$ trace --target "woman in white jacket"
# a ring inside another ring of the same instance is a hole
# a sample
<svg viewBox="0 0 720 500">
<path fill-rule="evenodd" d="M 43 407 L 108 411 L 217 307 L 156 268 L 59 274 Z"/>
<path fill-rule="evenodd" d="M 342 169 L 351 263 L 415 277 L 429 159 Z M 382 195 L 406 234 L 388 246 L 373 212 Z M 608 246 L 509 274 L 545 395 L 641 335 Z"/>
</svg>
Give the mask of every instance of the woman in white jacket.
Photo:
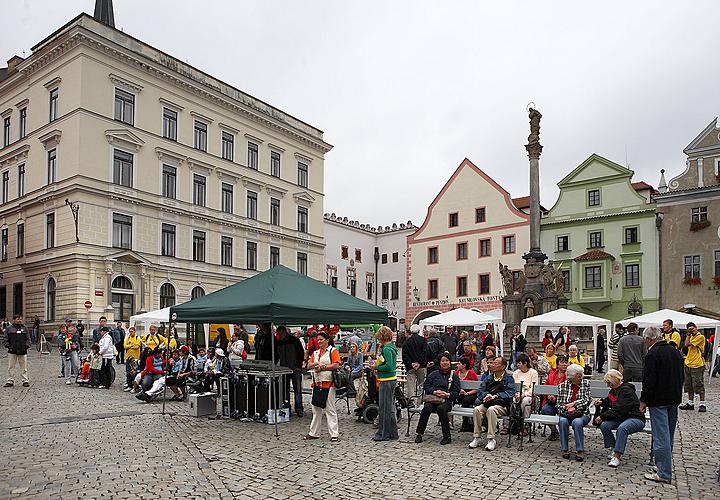
<svg viewBox="0 0 720 500">
<path fill-rule="evenodd" d="M 230 349 L 229 357 L 230 361 L 236 360 L 240 360 L 244 359 L 243 355 L 245 348 L 244 341 L 240 339 L 237 333 L 233 333 L 231 339 Z"/>
</svg>

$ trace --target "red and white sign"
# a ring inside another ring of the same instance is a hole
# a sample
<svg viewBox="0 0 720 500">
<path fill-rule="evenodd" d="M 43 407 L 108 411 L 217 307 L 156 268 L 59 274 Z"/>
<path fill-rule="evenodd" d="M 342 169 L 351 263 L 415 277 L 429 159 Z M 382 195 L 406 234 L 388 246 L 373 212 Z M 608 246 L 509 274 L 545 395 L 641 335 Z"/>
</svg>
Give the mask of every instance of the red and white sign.
<svg viewBox="0 0 720 500">
<path fill-rule="evenodd" d="M 92 302 L 88 300 L 84 302 L 84 307 L 89 310 L 90 309 L 92 308 Z"/>
</svg>

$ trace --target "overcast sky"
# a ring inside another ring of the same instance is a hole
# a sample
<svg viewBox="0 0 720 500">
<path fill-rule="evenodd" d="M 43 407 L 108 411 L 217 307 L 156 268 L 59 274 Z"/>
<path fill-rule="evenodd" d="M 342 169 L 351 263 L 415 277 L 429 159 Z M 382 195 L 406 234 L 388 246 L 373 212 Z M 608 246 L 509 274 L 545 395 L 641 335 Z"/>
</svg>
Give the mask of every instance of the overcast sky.
<svg viewBox="0 0 720 500">
<path fill-rule="evenodd" d="M 334 145 L 325 162 L 325 210 L 375 225 L 411 220 L 419 226 L 431 201 L 465 156 L 493 177 L 514 196 L 527 195 L 527 159 L 524 149 L 528 133 L 526 105 L 533 100 L 542 113 L 541 202 L 549 208 L 557 197 L 556 183 L 593 152 L 634 169 L 635 178 L 657 186 L 660 168 L 665 168 L 669 178 L 684 171 L 685 158 L 681 150 L 720 112 L 720 68 L 718 52 L 719 1 L 525 1 L 358 1 L 114 0 L 115 20 L 118 28 L 325 131 L 325 140 Z M 26 50 L 83 10 L 92 14 L 95 0 L 2 0 L 3 33 L 0 37 L 0 56 L 5 60 Z"/>
</svg>

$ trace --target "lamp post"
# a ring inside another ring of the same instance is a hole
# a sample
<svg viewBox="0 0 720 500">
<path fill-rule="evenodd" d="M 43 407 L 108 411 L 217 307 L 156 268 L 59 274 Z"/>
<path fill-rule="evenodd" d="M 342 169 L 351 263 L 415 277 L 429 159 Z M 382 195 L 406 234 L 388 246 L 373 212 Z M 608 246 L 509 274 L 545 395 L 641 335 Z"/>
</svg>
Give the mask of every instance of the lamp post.
<svg viewBox="0 0 720 500">
<path fill-rule="evenodd" d="M 78 203 L 70 202 L 68 198 L 66 198 L 65 203 L 70 207 L 74 220 L 75 228 L 76 242 L 79 242 L 78 223 L 78 215 L 80 207 Z"/>
</svg>

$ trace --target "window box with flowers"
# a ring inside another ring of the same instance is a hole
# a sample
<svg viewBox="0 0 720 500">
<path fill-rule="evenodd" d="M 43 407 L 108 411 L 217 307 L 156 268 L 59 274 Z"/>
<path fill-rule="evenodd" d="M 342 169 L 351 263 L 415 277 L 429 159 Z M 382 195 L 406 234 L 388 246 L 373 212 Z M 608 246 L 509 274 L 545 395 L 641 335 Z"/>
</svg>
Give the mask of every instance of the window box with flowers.
<svg viewBox="0 0 720 500">
<path fill-rule="evenodd" d="M 712 224 L 709 220 L 705 219 L 697 222 L 691 222 L 690 227 L 690 231 L 696 232 L 708 227 Z"/>
<path fill-rule="evenodd" d="M 686 276 L 683 281 L 684 284 L 691 285 L 700 285 L 701 283 L 701 278 L 698 277 L 694 277 Z"/>
</svg>

